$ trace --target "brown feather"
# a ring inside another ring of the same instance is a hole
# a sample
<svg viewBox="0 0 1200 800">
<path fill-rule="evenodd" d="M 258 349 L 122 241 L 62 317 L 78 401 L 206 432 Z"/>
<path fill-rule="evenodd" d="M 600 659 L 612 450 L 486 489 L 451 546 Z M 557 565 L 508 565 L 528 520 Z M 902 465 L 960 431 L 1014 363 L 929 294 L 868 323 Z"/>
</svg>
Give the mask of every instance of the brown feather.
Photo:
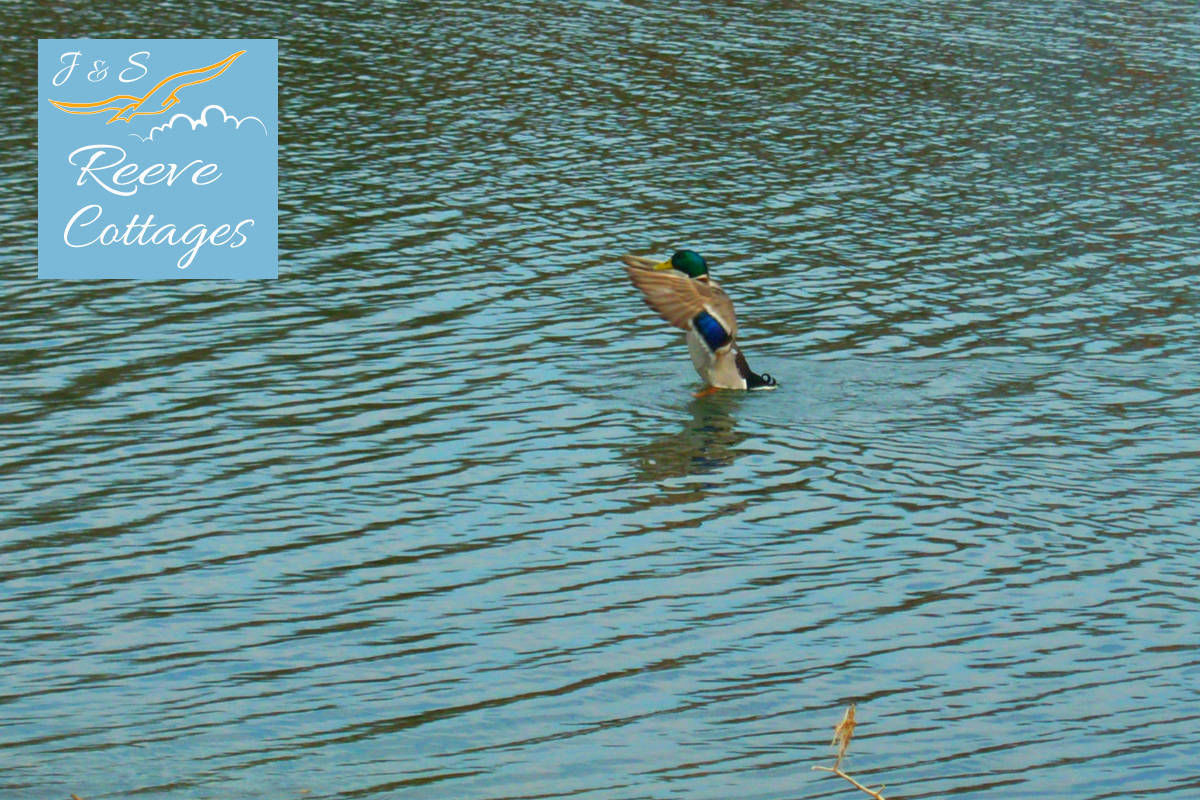
<svg viewBox="0 0 1200 800">
<path fill-rule="evenodd" d="M 725 325 L 731 338 L 736 335 L 736 317 L 731 298 L 712 280 L 693 279 L 675 270 L 654 271 L 637 265 L 650 260 L 635 256 L 625 256 L 626 270 L 633 284 L 642 291 L 645 302 L 665 320 L 680 329 L 688 330 L 694 317 L 706 309 Z"/>
<path fill-rule="evenodd" d="M 647 270 L 652 270 L 659 262 L 653 258 L 644 256 L 640 256 L 632 254 L 626 254 L 620 258 L 627 266 Z"/>
</svg>

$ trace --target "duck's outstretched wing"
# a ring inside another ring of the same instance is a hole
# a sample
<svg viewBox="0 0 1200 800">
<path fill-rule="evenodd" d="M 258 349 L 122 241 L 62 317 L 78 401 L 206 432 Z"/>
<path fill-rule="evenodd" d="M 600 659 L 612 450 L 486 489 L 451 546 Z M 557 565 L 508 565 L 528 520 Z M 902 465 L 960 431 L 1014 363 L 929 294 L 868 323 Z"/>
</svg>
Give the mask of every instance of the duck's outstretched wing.
<svg viewBox="0 0 1200 800">
<path fill-rule="evenodd" d="M 620 258 L 627 266 L 647 270 L 653 270 L 660 262 L 660 260 L 650 257 L 631 254 L 626 254 Z"/>
<path fill-rule="evenodd" d="M 683 330 L 696 329 L 714 350 L 732 341 L 737 331 L 736 318 L 732 301 L 721 288 L 711 281 L 691 278 L 674 270 L 653 270 L 645 266 L 648 260 L 637 256 L 624 256 L 626 270 L 633 284 L 641 290 L 646 303 L 670 324 Z"/>
</svg>

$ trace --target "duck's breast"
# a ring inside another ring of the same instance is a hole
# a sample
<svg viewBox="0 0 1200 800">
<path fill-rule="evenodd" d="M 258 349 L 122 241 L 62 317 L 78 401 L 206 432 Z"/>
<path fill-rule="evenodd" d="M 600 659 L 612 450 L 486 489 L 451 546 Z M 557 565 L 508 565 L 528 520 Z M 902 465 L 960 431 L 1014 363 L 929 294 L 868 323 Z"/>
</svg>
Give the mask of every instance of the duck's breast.
<svg viewBox="0 0 1200 800">
<path fill-rule="evenodd" d="M 735 343 L 725 347 L 715 353 L 709 349 L 701 335 L 694 329 L 689 329 L 686 336 L 690 355 L 697 372 L 708 384 L 715 387 L 731 389 L 746 389 L 746 382 L 738 368 L 736 361 L 737 348 Z"/>
</svg>

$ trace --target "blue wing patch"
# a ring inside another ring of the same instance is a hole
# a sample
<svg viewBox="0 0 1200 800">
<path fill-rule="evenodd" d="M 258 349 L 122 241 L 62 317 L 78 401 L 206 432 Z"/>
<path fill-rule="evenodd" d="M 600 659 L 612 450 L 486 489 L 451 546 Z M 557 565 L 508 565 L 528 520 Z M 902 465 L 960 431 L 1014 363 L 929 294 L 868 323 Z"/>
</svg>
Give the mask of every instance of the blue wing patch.
<svg viewBox="0 0 1200 800">
<path fill-rule="evenodd" d="M 718 320 L 706 311 L 701 311 L 692 321 L 693 327 L 702 337 L 710 350 L 715 351 L 729 343 L 731 337 Z"/>
</svg>

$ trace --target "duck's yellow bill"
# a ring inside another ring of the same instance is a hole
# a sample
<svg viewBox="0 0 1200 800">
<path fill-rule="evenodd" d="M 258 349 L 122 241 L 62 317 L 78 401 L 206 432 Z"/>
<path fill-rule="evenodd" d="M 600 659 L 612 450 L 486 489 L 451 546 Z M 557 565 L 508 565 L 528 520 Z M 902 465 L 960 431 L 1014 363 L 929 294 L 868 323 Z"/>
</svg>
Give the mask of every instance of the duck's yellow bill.
<svg viewBox="0 0 1200 800">
<path fill-rule="evenodd" d="M 652 269 L 655 270 L 662 270 L 673 269 L 672 261 L 668 260 L 655 265 Z"/>
</svg>

